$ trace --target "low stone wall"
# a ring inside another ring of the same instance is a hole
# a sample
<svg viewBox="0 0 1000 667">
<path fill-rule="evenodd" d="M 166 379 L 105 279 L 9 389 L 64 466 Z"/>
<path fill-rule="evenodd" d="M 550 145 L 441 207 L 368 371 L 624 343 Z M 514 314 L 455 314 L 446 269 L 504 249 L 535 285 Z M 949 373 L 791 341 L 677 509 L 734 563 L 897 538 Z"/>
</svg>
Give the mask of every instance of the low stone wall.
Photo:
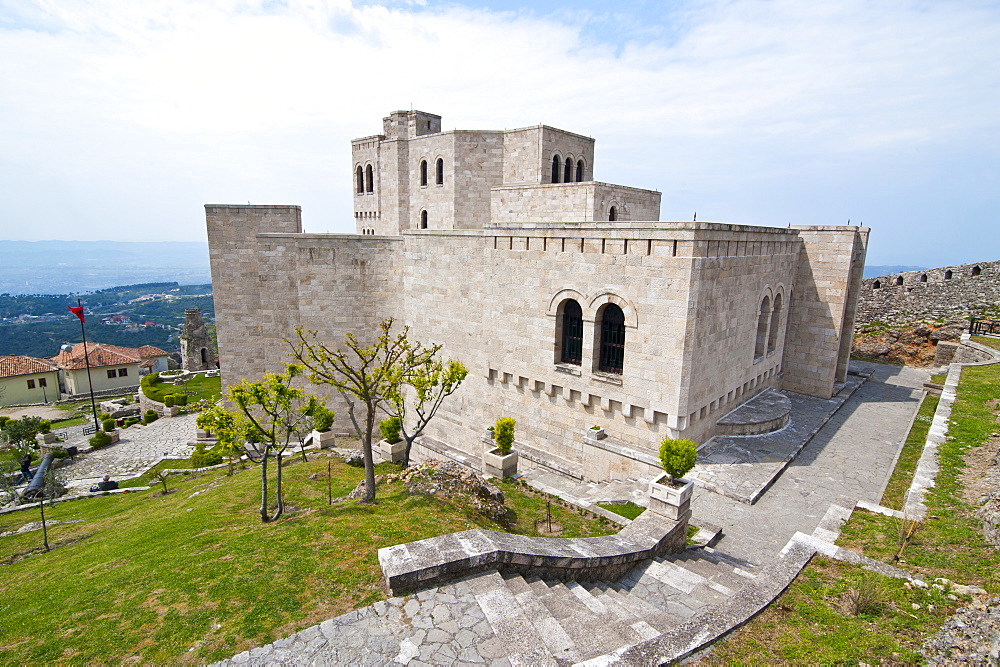
<svg viewBox="0 0 1000 667">
<path fill-rule="evenodd" d="M 434 586 L 475 573 L 491 569 L 563 580 L 616 579 L 620 577 L 641 561 L 670 553 L 678 553 L 684 550 L 690 510 L 680 521 L 673 521 L 647 510 L 617 535 L 591 538 L 537 538 L 478 529 L 460 532 L 380 549 L 378 555 L 389 593 L 398 595 Z"/>
<path fill-rule="evenodd" d="M 138 395 L 140 412 L 142 414 L 149 410 L 153 410 L 161 417 L 173 417 L 177 415 L 179 410 L 176 406 L 167 408 L 163 403 L 153 400 L 140 391 Z"/>
</svg>

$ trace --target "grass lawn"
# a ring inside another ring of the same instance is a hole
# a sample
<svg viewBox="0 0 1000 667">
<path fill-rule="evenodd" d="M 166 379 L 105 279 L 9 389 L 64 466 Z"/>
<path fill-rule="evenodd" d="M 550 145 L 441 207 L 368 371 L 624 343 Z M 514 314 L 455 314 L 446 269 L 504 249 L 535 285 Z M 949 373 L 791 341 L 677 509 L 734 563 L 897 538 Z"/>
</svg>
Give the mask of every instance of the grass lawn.
<svg viewBox="0 0 1000 667">
<path fill-rule="evenodd" d="M 922 660 L 916 652 L 927 635 L 936 633 L 945 619 L 966 600 L 951 601 L 940 591 L 907 590 L 902 580 L 882 578 L 858 567 L 816 556 L 786 591 L 756 618 L 713 648 L 700 662 L 707 664 L 758 664 L 791 663 L 832 664 L 864 662 L 913 663 Z M 939 448 L 940 471 L 927 496 L 928 518 L 916 529 L 898 564 L 892 560 L 899 548 L 901 520 L 856 509 L 837 542 L 841 546 L 925 576 L 930 581 L 938 577 L 982 587 L 992 595 L 1000 594 L 1000 552 L 983 539 L 980 521 L 971 516 L 978 508 L 962 500 L 961 472 L 965 465 L 963 455 L 997 430 L 996 409 L 988 402 L 1000 395 L 1000 365 L 964 368 L 952 414 L 948 440 Z M 923 441 L 927 420 L 917 417 L 882 504 L 898 504 L 912 477 L 913 455 L 906 450 Z M 873 584 L 884 604 L 880 612 L 854 615 L 849 608 L 849 591 L 872 590 Z M 932 400 L 922 404 L 919 415 L 933 414 Z"/>
<path fill-rule="evenodd" d="M 599 506 L 626 518 L 632 520 L 636 519 L 646 509 L 631 502 L 623 503 L 599 503 Z"/>
<path fill-rule="evenodd" d="M 1000 349 L 1000 338 L 996 338 L 984 336 L 974 336 L 970 339 L 977 343 L 991 347 L 996 349 Z"/>
<path fill-rule="evenodd" d="M 173 394 L 185 394 L 189 396 L 188 403 L 193 403 L 202 399 L 217 401 L 221 395 L 221 377 L 207 377 L 202 374 L 198 374 L 181 384 L 177 385 L 167 382 L 159 381 L 148 387 L 143 387 L 144 394 L 149 398 L 162 403 L 164 395 Z"/>
<path fill-rule="evenodd" d="M 898 510 L 902 509 L 906 493 L 910 487 L 917 464 L 922 453 L 931 424 L 940 399 L 939 396 L 927 395 L 923 400 L 900 454 L 881 501 L 883 506 Z"/>
<path fill-rule="evenodd" d="M 0 662 L 10 664 L 48 662 L 117 662 L 201 663 L 224 658 L 386 597 L 375 551 L 381 547 L 474 527 L 499 528 L 436 497 L 410 496 L 399 482 L 379 488 L 377 504 L 327 504 L 327 463 L 332 467 L 333 496 L 345 496 L 363 477 L 363 469 L 349 467 L 338 459 L 321 457 L 306 463 L 294 458 L 285 470 L 287 514 L 276 522 L 262 525 L 259 518 L 259 470 L 253 467 L 228 478 L 223 470 L 168 479 L 169 495 L 161 495 L 159 486 L 145 492 L 100 497 L 55 505 L 46 511 L 47 519 L 82 521 L 49 527 L 50 553 L 33 552 L 41 543 L 40 531 L 0 538 L 0 595 L 4 620 L 0 627 Z M 502 487 L 517 517 L 516 531 L 532 534 L 535 519 L 544 515 L 544 498 L 520 492 L 513 483 Z M 613 533 L 610 522 L 588 520 L 577 512 L 553 505 L 553 514 L 569 536 Z M 38 519 L 37 508 L 0 516 L 0 530 L 11 530 Z"/>
</svg>

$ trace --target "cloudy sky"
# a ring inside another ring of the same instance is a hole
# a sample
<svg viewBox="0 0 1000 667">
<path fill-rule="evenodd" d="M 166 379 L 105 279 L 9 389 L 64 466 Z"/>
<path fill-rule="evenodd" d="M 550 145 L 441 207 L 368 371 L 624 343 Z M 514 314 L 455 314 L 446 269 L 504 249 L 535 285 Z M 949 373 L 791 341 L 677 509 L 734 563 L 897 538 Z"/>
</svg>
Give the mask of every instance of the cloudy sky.
<svg viewBox="0 0 1000 667">
<path fill-rule="evenodd" d="M 285 203 L 302 205 L 306 232 L 353 232 L 349 139 L 380 132 L 382 117 L 392 110 L 414 108 L 442 115 L 445 129 L 502 129 L 545 123 L 596 138 L 595 179 L 662 191 L 661 219 L 713 221 L 772 225 L 861 223 L 872 228 L 869 263 L 935 266 L 1000 258 L 1000 2 L 932 0 L 711 0 L 611 3 L 583 1 L 354 2 L 347 0 L 0 0 L 0 239 L 204 240 L 204 203 Z"/>
</svg>

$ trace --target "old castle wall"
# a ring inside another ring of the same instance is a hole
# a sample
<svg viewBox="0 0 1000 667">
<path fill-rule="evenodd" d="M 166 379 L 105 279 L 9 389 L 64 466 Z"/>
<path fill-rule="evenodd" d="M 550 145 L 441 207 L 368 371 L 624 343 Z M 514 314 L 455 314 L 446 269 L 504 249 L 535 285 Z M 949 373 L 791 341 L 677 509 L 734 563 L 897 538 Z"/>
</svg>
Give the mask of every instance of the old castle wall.
<svg viewBox="0 0 1000 667">
<path fill-rule="evenodd" d="M 1000 315 L 1000 260 L 936 268 L 924 271 L 913 271 L 862 280 L 857 310 L 857 319 L 859 326 L 880 322 L 889 324 L 911 322 L 926 319 L 942 320 L 973 315 L 996 318 Z"/>
</svg>

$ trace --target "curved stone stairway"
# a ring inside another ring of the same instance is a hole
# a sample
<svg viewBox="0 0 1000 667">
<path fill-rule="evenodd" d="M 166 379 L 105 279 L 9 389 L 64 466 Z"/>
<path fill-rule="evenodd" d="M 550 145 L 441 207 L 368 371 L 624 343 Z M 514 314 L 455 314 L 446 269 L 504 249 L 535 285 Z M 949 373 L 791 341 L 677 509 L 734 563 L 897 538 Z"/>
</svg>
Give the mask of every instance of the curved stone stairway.
<svg viewBox="0 0 1000 667">
<path fill-rule="evenodd" d="M 593 664 L 606 664 L 633 646 L 662 635 L 687 622 L 711 614 L 757 577 L 754 567 L 707 547 L 644 561 L 616 581 L 572 582 L 546 581 L 536 577 L 487 571 L 408 596 L 395 597 L 325 622 L 269 645 L 240 654 L 221 664 L 353 664 L 363 665 L 412 664 L 568 665 L 593 659 Z"/>
</svg>

